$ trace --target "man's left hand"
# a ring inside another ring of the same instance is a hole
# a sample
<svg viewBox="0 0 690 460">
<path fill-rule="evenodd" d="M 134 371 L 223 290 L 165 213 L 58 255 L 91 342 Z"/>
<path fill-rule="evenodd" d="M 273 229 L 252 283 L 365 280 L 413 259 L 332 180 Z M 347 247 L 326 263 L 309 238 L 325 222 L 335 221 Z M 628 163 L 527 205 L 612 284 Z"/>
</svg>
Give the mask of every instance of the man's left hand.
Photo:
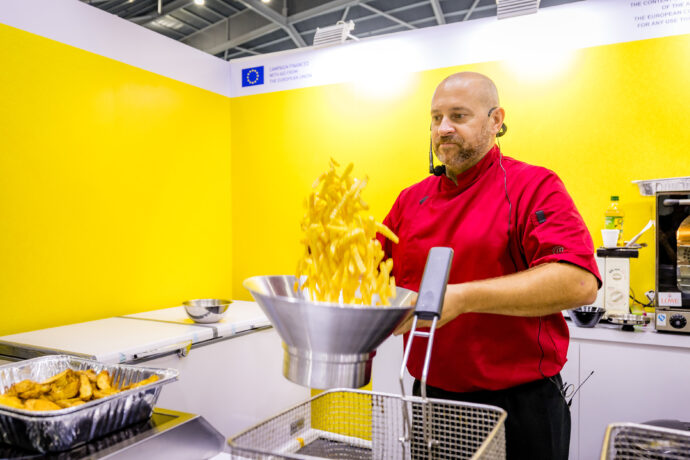
<svg viewBox="0 0 690 460">
<path fill-rule="evenodd" d="M 444 303 L 441 316 L 437 322 L 436 327 L 439 328 L 456 318 L 459 314 L 456 309 L 457 305 L 449 301 L 449 295 L 452 295 L 462 285 L 449 285 L 444 296 Z M 398 335 L 406 333 L 411 329 L 414 318 L 414 311 L 409 315 L 406 319 L 393 333 L 394 335 Z M 417 321 L 417 328 L 427 327 L 431 327 L 432 321 L 424 320 Z M 416 304 L 416 296 L 413 301 L 413 304 Z"/>
</svg>

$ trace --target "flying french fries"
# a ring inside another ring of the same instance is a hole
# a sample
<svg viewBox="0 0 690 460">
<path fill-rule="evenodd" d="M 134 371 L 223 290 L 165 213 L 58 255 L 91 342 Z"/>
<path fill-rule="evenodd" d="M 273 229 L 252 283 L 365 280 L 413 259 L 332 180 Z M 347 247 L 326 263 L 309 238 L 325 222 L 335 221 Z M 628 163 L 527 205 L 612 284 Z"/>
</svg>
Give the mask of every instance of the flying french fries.
<svg viewBox="0 0 690 460">
<path fill-rule="evenodd" d="M 390 275 L 393 265 L 392 259 L 383 261 L 384 253 L 376 236 L 377 231 L 397 244 L 398 238 L 387 226 L 375 221 L 373 217 L 361 215 L 370 207 L 360 196 L 369 179 L 360 180 L 350 176 L 354 165 L 350 163 L 340 175 L 337 170 L 340 165 L 331 158 L 329 171 L 323 173 L 313 185 L 313 190 L 305 204 L 306 212 L 301 223 L 304 251 L 297 268 L 297 279 L 306 276 L 302 289 L 307 288 L 310 300 L 350 304 L 375 305 L 389 305 L 389 299 L 395 295 L 395 279 Z M 296 282 L 295 290 L 299 288 Z"/>
<path fill-rule="evenodd" d="M 66 369 L 40 383 L 29 380 L 23 380 L 12 385 L 4 394 L 0 394 L 0 405 L 21 409 L 36 411 L 48 411 L 71 407 L 83 404 L 89 401 L 109 396 L 130 389 L 152 383 L 158 380 L 158 376 L 154 374 L 147 379 L 118 388 L 113 387 L 112 378 L 107 371 L 103 370 L 97 375 L 93 369 L 79 370 Z"/>
</svg>

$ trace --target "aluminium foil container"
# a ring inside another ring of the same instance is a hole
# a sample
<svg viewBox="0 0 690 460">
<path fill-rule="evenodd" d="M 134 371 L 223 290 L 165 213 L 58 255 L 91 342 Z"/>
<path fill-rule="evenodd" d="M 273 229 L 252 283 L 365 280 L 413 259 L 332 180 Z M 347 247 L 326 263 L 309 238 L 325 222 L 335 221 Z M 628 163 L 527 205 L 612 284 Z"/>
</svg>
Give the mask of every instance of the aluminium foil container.
<svg viewBox="0 0 690 460">
<path fill-rule="evenodd" d="M 97 373 L 103 370 L 109 371 L 115 388 L 145 379 L 154 374 L 158 375 L 159 380 L 150 384 L 96 400 L 74 407 L 51 411 L 32 411 L 12 408 L 0 405 L 0 442 L 43 453 L 64 451 L 121 429 L 130 425 L 150 418 L 163 385 L 178 380 L 178 371 L 174 369 L 162 369 L 120 364 L 106 364 L 91 360 L 65 355 L 50 355 L 0 366 L 0 393 L 6 392 L 13 384 L 26 379 L 41 382 L 68 368 L 75 370 L 93 369 Z"/>
</svg>

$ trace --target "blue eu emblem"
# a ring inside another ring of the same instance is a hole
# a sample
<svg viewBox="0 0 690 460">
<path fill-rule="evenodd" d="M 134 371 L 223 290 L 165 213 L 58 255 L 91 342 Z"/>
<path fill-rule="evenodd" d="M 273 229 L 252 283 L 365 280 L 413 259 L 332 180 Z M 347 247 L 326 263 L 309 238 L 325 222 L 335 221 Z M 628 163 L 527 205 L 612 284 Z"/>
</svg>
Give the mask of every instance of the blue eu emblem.
<svg viewBox="0 0 690 460">
<path fill-rule="evenodd" d="M 264 84 L 264 66 L 259 66 L 250 68 L 242 69 L 242 87 L 261 85 Z"/>
</svg>

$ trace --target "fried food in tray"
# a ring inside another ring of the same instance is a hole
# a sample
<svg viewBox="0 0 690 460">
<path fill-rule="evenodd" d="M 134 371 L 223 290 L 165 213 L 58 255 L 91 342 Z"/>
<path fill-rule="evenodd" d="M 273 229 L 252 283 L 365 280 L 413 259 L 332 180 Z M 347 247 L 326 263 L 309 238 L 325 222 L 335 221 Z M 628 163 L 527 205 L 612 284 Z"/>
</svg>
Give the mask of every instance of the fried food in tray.
<svg viewBox="0 0 690 460">
<path fill-rule="evenodd" d="M 108 364 L 89 359 L 65 355 L 48 355 L 0 366 L 0 443 L 43 453 L 64 451 L 104 436 L 150 418 L 162 387 L 177 380 L 179 373 L 176 369 L 164 369 L 125 364 Z"/>
<path fill-rule="evenodd" d="M 117 388 L 107 370 L 102 370 L 97 374 L 93 369 L 81 370 L 66 369 L 61 372 L 41 382 L 37 382 L 27 379 L 13 384 L 4 394 L 0 394 L 0 405 L 18 409 L 23 409 L 33 411 L 50 411 L 82 405 L 89 401 L 104 398 L 127 390 L 137 388 L 160 380 L 157 375 L 152 375 L 144 380 Z"/>
</svg>

